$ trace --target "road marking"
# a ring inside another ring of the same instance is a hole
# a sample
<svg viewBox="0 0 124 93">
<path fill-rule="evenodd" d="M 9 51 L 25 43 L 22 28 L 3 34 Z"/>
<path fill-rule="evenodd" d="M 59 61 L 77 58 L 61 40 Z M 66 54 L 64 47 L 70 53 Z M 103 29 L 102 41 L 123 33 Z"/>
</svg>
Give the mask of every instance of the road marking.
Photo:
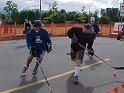
<svg viewBox="0 0 124 93">
<path fill-rule="evenodd" d="M 1 92 L 0 93 L 8 93 L 16 91 L 29 87 L 42 83 L 47 81 L 44 79 L 36 82 L 35 82 L 25 85 L 21 86 L 8 90 Z M 74 72 L 74 70 L 70 71 L 54 76 L 46 79 L 51 80 L 67 75 L 70 74 Z M 83 70 L 83 69 L 91 67 L 98 64 L 103 63 L 103 61 L 99 61 L 98 62 L 85 66 L 81 67 L 81 70 Z M 111 59 L 105 59 L 104 61 L 107 61 Z"/>
</svg>

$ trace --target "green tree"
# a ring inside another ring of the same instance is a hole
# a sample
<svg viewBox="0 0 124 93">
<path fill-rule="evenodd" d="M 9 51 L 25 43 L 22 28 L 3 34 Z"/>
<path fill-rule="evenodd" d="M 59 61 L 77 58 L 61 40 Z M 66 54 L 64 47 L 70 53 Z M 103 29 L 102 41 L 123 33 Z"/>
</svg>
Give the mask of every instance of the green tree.
<svg viewBox="0 0 124 93">
<path fill-rule="evenodd" d="M 63 9 L 62 8 L 60 12 L 66 14 L 66 11 Z"/>
<path fill-rule="evenodd" d="M 94 14 L 93 12 L 93 15 L 95 18 L 96 23 L 100 23 L 98 22 L 99 20 L 98 14 L 99 14 L 98 10 L 95 10 Z"/>
<path fill-rule="evenodd" d="M 4 9 L 9 17 L 10 15 L 11 17 L 12 12 L 19 10 L 18 9 L 17 4 L 16 4 L 9 0 L 9 1 L 6 2 L 6 7 L 5 5 Z"/>
<path fill-rule="evenodd" d="M 40 18 L 40 14 L 39 11 L 35 11 L 33 15 L 35 15 L 35 19 L 36 19 Z M 41 17 L 42 17 L 41 20 L 43 17 L 43 13 Z"/>
<path fill-rule="evenodd" d="M 27 18 L 33 23 L 35 19 L 39 18 L 40 17 L 35 17 L 35 12 L 34 12 L 30 10 L 22 10 L 20 13 L 20 21 L 19 19 L 20 23 L 24 23 L 24 19 Z"/>
<path fill-rule="evenodd" d="M 59 23 L 65 23 L 66 21 L 66 14 L 65 13 L 61 13 L 59 16 Z"/>
<path fill-rule="evenodd" d="M 12 23 L 16 23 L 14 22 L 19 23 L 19 12 L 17 11 L 13 11 L 10 17 L 12 19 Z"/>
<path fill-rule="evenodd" d="M 54 23 L 58 23 L 59 22 L 58 18 L 59 20 L 58 16 L 58 12 L 57 7 L 58 9 L 57 4 L 57 2 L 55 1 L 54 3 L 50 4 L 49 5 L 49 17 L 47 17 L 48 20 Z"/>
<path fill-rule="evenodd" d="M 101 16 L 99 21 L 101 22 L 99 23 L 106 24 L 110 24 L 110 19 L 106 16 Z"/>
<path fill-rule="evenodd" d="M 66 21 L 73 21 L 71 22 L 75 21 L 74 22 L 76 21 L 77 13 L 76 11 L 71 11 L 73 12 L 68 12 L 67 15 L 66 19 L 68 20 Z"/>
<path fill-rule="evenodd" d="M 47 18 L 45 17 L 49 17 L 49 11 L 45 11 L 47 12 L 42 13 L 42 19 Z M 36 14 L 36 13 L 35 12 L 35 14 Z"/>
<path fill-rule="evenodd" d="M 62 9 L 58 12 L 59 18 L 58 17 L 59 23 L 66 23 L 66 11 L 63 9 Z"/>
<path fill-rule="evenodd" d="M 81 23 L 79 22 L 83 23 L 81 22 L 86 23 L 88 22 L 87 20 L 87 16 L 88 16 L 86 11 L 85 13 L 85 7 L 82 7 L 81 12 L 82 13 L 78 13 L 79 17 L 78 18 L 79 21 L 77 22 Z"/>
<path fill-rule="evenodd" d="M 0 18 L 1 20 L 5 19 L 5 14 L 0 13 Z"/>
<path fill-rule="evenodd" d="M 101 9 L 101 16 L 105 16 L 109 18 L 111 22 L 118 22 L 119 20 L 119 9 L 117 8 L 108 8 L 104 9 Z"/>
<path fill-rule="evenodd" d="M 56 9 L 58 9 L 56 0 L 54 3 L 50 5 L 50 12 L 51 10 L 50 18 L 51 18 L 53 23 L 58 23 L 59 22 L 58 18 L 59 20 L 58 14 L 58 10 Z"/>
<path fill-rule="evenodd" d="M 111 22 L 117 22 L 118 20 L 117 21 L 118 13 L 119 9 L 117 8 L 106 8 L 106 14 L 108 18 L 109 18 Z"/>
<path fill-rule="evenodd" d="M 100 13 L 102 17 L 103 16 L 106 16 L 106 9 L 101 9 Z"/>
</svg>

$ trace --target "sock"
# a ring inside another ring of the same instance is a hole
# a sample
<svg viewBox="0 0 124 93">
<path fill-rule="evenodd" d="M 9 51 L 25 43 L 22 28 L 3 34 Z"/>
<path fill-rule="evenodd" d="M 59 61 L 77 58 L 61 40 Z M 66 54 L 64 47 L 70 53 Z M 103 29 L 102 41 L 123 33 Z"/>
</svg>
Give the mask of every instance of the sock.
<svg viewBox="0 0 124 93">
<path fill-rule="evenodd" d="M 75 68 L 75 72 L 74 76 L 79 76 L 80 70 L 80 66 L 76 66 Z"/>
</svg>

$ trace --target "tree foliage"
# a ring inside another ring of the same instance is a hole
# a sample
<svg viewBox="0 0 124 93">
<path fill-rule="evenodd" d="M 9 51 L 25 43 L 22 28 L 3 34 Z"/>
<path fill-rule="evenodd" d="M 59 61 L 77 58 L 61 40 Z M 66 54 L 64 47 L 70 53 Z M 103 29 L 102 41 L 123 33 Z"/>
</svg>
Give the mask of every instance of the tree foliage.
<svg viewBox="0 0 124 93">
<path fill-rule="evenodd" d="M 110 20 L 110 22 L 119 22 L 119 14 L 118 16 L 119 12 L 119 9 L 117 8 L 107 8 L 105 9 L 101 9 L 101 16 L 105 16 L 109 18 Z"/>
<path fill-rule="evenodd" d="M 88 23 L 91 16 L 95 17 L 97 23 L 102 23 L 107 24 L 113 22 L 111 23 L 116 22 L 120 21 L 119 20 L 119 14 L 120 12 L 118 8 L 111 8 L 101 9 L 101 11 L 95 10 L 93 14 L 93 12 L 91 13 L 87 13 L 85 10 L 85 6 L 82 6 L 81 11 L 81 12 L 76 11 L 66 12 L 64 9 L 58 10 L 58 2 L 56 1 L 54 2 L 49 4 L 49 10 L 45 12 L 42 12 L 41 20 L 45 23 L 66 23 L 70 22 L 77 23 Z M 9 0 L 6 2 L 6 6 L 4 7 L 4 11 L 5 10 L 7 14 L 5 15 L 3 13 L 2 18 L 2 20 L 5 16 L 9 17 L 11 17 L 13 21 L 13 23 L 15 22 L 21 24 L 23 23 L 25 18 L 28 18 L 33 24 L 34 20 L 40 19 L 39 18 L 40 15 L 39 10 L 35 11 L 27 9 L 21 10 L 23 11 L 18 11 L 18 7 L 17 4 L 13 3 L 14 2 Z"/>
<path fill-rule="evenodd" d="M 18 10 L 17 4 L 16 4 L 11 1 L 7 1 L 6 3 L 6 7 L 5 5 L 4 9 L 8 15 L 9 17 L 12 13 L 13 12 Z"/>
<path fill-rule="evenodd" d="M 106 16 L 102 16 L 99 21 L 100 21 L 101 24 L 110 24 L 110 19 Z"/>
</svg>

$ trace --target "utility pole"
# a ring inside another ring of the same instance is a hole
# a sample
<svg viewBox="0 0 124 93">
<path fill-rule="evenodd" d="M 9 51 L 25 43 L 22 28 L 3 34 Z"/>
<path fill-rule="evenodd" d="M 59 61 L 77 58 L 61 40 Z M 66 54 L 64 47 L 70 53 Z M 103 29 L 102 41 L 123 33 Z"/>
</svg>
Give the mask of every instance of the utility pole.
<svg viewBox="0 0 124 93">
<path fill-rule="evenodd" d="M 40 1 L 40 13 L 39 20 L 41 20 L 41 15 L 42 17 L 41 12 L 41 0 Z"/>
<path fill-rule="evenodd" d="M 88 20 L 90 24 L 90 19 L 91 15 L 90 8 L 89 9 L 89 20 Z"/>
</svg>

